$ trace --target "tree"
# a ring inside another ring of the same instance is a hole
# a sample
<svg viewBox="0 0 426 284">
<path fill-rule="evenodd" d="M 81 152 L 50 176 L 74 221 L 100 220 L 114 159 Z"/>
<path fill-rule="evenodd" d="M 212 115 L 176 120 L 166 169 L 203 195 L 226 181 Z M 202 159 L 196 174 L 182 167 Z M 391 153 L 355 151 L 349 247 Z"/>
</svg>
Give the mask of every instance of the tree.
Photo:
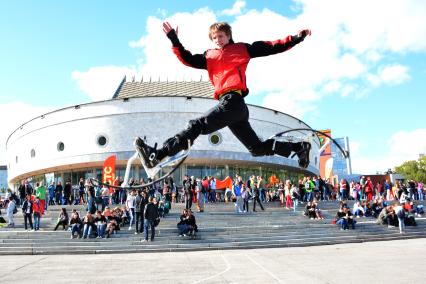
<svg viewBox="0 0 426 284">
<path fill-rule="evenodd" d="M 402 165 L 395 167 L 395 172 L 399 173 L 405 176 L 406 179 L 410 180 L 421 181 L 426 184 L 426 157 L 422 157 L 417 160 L 405 161 Z"/>
</svg>

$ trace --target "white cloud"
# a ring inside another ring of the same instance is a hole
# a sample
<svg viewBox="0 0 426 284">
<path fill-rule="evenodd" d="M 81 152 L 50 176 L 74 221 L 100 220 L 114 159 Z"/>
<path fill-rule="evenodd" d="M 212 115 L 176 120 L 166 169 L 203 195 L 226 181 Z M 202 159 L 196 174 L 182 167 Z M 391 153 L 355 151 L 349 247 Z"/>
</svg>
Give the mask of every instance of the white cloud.
<svg viewBox="0 0 426 284">
<path fill-rule="evenodd" d="M 136 69 L 130 67 L 108 66 L 103 66 L 101 67 L 95 67 L 91 68 L 87 71 L 83 72 L 79 71 L 74 71 L 72 74 L 72 79 L 76 81 L 80 89 L 84 92 L 94 101 L 104 100 L 111 99 L 119 85 L 124 76 L 127 76 L 128 79 L 138 75 Z"/>
<path fill-rule="evenodd" d="M 379 157 L 369 156 L 365 156 L 363 149 L 369 147 L 360 142 L 351 142 L 351 155 L 353 171 L 355 173 L 360 173 L 373 174 L 377 172 L 383 172 L 390 168 L 392 169 L 406 161 L 413 160 L 418 160 L 419 154 L 426 153 L 426 129 L 417 129 L 412 131 L 400 131 L 395 133 L 391 136 L 383 146 L 387 148 L 387 152 Z M 359 145 L 356 151 L 354 151 L 354 143 Z"/>
<path fill-rule="evenodd" d="M 395 65 L 390 65 L 379 68 L 378 74 L 367 74 L 367 80 L 376 87 L 384 84 L 392 86 L 401 84 L 406 82 L 410 80 L 409 67 L 398 64 L 393 64 Z"/>
<path fill-rule="evenodd" d="M 390 54 L 426 51 L 426 37 L 419 36 L 426 33 L 426 23 L 423 19 L 426 12 L 426 2 L 413 0 L 378 0 L 374 1 L 360 0 L 329 0 L 325 1 L 307 0 L 294 0 L 299 14 L 294 18 L 289 18 L 269 9 L 255 10 L 245 10 L 245 1 L 235 1 L 232 9 L 228 9 L 228 15 L 238 15 L 230 23 L 233 28 L 233 36 L 236 41 L 252 42 L 258 40 L 277 40 L 304 28 L 312 28 L 312 36 L 291 50 L 282 54 L 252 60 L 247 70 L 248 86 L 252 95 L 263 95 L 264 106 L 272 106 L 278 110 L 301 115 L 306 112 L 299 108 L 312 110 L 322 97 L 334 93 L 344 96 L 366 97 L 370 89 L 385 84 L 401 84 L 410 79 L 409 69 L 394 60 L 397 56 L 392 56 L 393 65 L 385 66 Z M 162 30 L 162 19 L 152 16 L 146 22 L 146 33 L 140 38 L 129 42 L 129 46 L 136 49 L 143 56 L 136 61 L 137 67 L 128 66 L 111 68 L 95 67 L 87 71 L 77 71 L 72 75 L 81 88 L 93 98 L 101 99 L 110 97 L 118 84 L 110 81 L 119 80 L 128 72 L 137 73 L 145 77 L 164 80 L 199 80 L 201 76 L 207 78 L 207 72 L 187 67 L 180 63 L 170 49 L 171 45 Z M 201 53 L 213 46 L 207 36 L 209 26 L 216 21 L 221 12 L 216 13 L 208 8 L 202 8 L 191 13 L 185 12 L 172 14 L 166 20 L 175 26 L 179 24 L 179 37 L 184 46 L 193 53 Z M 112 86 L 101 86 L 106 81 Z"/>
<path fill-rule="evenodd" d="M 6 142 L 10 134 L 20 126 L 23 124 L 36 117 L 46 113 L 52 110 L 52 108 L 43 106 L 36 106 L 27 104 L 20 102 L 12 102 L 4 104 L 0 104 L 0 121 L 2 121 L 2 131 L 0 131 L 0 165 L 6 165 L 7 161 L 6 152 Z"/>
<path fill-rule="evenodd" d="M 410 79 L 410 77 L 408 73 L 408 69 L 406 66 L 398 65 L 394 65 L 390 66 L 387 66 L 380 71 L 379 76 L 381 79 L 385 84 L 394 85 L 402 84 Z"/>
<path fill-rule="evenodd" d="M 221 12 L 221 14 L 229 16 L 233 16 L 241 14 L 242 11 L 241 11 L 246 5 L 246 3 L 247 2 L 238 0 L 239 1 L 236 1 L 231 9 L 226 9 Z"/>
</svg>

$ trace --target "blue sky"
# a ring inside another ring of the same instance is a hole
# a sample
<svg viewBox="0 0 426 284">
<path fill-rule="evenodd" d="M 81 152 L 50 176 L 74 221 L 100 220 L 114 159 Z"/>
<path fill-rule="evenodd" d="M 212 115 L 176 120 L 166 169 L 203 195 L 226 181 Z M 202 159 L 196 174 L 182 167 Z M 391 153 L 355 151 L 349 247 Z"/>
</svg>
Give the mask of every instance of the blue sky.
<svg viewBox="0 0 426 284">
<path fill-rule="evenodd" d="M 365 173 L 373 173 L 391 168 L 405 160 L 416 159 L 419 153 L 426 153 L 426 129 L 424 120 L 426 65 L 426 2 L 421 0 L 332 0 L 260 1 L 43 1 L 1 1 L 0 6 L 0 34 L 2 41 L 0 48 L 0 119 L 9 123 L 2 123 L 0 138 L 0 164 L 6 164 L 4 144 L 8 135 L 22 123 L 47 111 L 79 103 L 110 98 L 124 75 L 175 80 L 207 78 L 205 73 L 182 66 L 171 53 L 170 46 L 161 29 L 161 22 L 166 19 L 179 28 L 179 35 L 184 45 L 196 54 L 211 47 L 207 37 L 207 28 L 214 21 L 228 21 L 233 27 L 234 39 L 238 41 L 273 40 L 295 33 L 302 28 L 312 28 L 312 36 L 288 52 L 267 58 L 253 60 L 247 72 L 250 93 L 247 102 L 276 109 L 297 116 L 316 129 L 330 128 L 335 137 L 350 136 L 354 171 Z"/>
</svg>

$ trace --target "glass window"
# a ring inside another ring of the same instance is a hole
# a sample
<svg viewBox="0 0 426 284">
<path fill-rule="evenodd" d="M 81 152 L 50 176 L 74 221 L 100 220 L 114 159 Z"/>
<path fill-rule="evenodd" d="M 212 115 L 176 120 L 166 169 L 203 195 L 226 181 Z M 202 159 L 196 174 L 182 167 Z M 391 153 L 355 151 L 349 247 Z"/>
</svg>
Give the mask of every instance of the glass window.
<svg viewBox="0 0 426 284">
<path fill-rule="evenodd" d="M 106 136 L 104 135 L 99 135 L 97 138 L 97 144 L 102 147 L 106 146 L 108 142 L 108 140 Z"/>
<path fill-rule="evenodd" d="M 34 158 L 35 156 L 35 151 L 33 148 L 31 151 L 31 158 Z"/>
<path fill-rule="evenodd" d="M 219 145 L 222 141 L 222 137 L 220 133 L 218 132 L 213 132 L 215 133 L 211 133 L 208 137 L 209 141 L 211 145 L 215 146 Z"/>
<path fill-rule="evenodd" d="M 64 151 L 64 147 L 65 147 L 63 142 L 58 142 L 57 147 L 57 149 L 59 152 Z"/>
</svg>

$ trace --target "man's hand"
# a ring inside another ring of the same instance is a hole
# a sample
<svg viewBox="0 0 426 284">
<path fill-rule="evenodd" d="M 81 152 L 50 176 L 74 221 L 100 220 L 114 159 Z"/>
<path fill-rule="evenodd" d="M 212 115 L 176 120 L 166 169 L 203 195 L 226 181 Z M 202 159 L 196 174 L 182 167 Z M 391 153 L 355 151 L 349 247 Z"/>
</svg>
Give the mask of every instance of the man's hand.
<svg viewBox="0 0 426 284">
<path fill-rule="evenodd" d="M 173 28 L 170 24 L 169 22 L 163 22 L 163 30 L 166 35 L 172 30 L 173 30 Z M 178 35 L 178 28 L 177 26 L 175 31 L 176 35 Z"/>
<path fill-rule="evenodd" d="M 298 33 L 298 36 L 304 39 L 305 37 L 309 35 L 310 37 L 311 33 L 311 30 L 309 29 L 302 29 L 304 30 L 300 30 Z"/>
</svg>

